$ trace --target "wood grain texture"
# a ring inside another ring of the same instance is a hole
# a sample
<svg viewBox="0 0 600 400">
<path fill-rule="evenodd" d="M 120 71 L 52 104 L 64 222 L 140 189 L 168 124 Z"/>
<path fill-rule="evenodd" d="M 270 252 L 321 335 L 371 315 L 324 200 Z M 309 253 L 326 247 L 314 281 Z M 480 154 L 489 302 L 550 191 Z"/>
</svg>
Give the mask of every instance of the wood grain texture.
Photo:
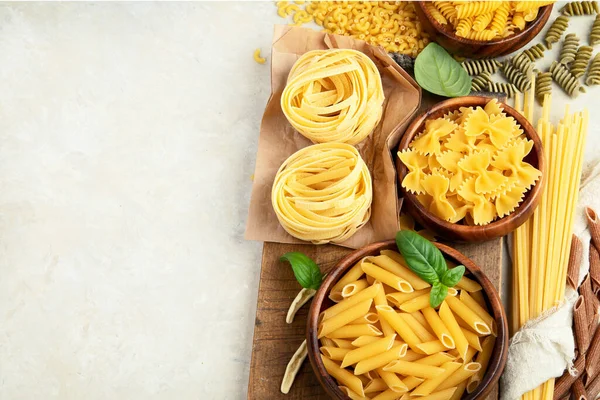
<svg viewBox="0 0 600 400">
<path fill-rule="evenodd" d="M 317 246 L 305 244 L 300 245 L 269 243 L 265 243 L 264 247 L 258 297 L 248 391 L 248 400 L 269 400 L 280 399 L 285 400 L 315 399 L 324 400 L 329 399 L 314 375 L 309 362 L 305 361 L 288 395 L 280 393 L 280 386 L 285 368 L 291 356 L 306 337 L 306 323 L 309 306 L 305 306 L 298 312 L 293 323 L 288 325 L 285 321 L 286 314 L 290 304 L 300 289 L 288 264 L 278 261 L 281 255 L 290 251 L 301 251 L 315 260 L 320 266 L 323 272 L 327 271 L 352 250 L 332 245 Z M 502 243 L 501 239 L 475 244 L 453 244 L 451 245 L 478 264 L 499 291 L 500 285 L 502 258 Z M 487 398 L 491 400 L 497 399 L 497 390 L 493 390 Z"/>
<path fill-rule="evenodd" d="M 432 17 L 430 12 L 425 7 L 423 1 L 418 1 L 415 8 L 417 15 L 423 26 L 423 29 L 429 33 L 432 41 L 439 44 L 451 53 L 465 57 L 478 59 L 483 58 L 489 58 L 502 56 L 513 52 L 521 48 L 535 38 L 545 25 L 551 14 L 553 5 L 549 5 L 541 8 L 537 18 L 533 21 L 527 24 L 524 30 L 508 37 L 499 40 L 491 41 L 480 41 L 463 38 L 455 35 L 454 31 L 446 26 L 441 25 Z"/>
<path fill-rule="evenodd" d="M 484 226 L 470 226 L 452 223 L 442 220 L 427 210 L 419 201 L 416 195 L 403 189 L 401 183 L 408 171 L 405 165 L 396 157 L 396 163 L 399 184 L 404 198 L 403 207 L 423 226 L 442 237 L 455 241 L 475 242 L 488 240 L 508 234 L 524 223 L 533 213 L 540 200 L 545 180 L 545 162 L 542 144 L 540 139 L 532 125 L 518 112 L 502 102 L 502 107 L 506 114 L 514 118 L 521 127 L 528 139 L 533 140 L 533 149 L 527 156 L 525 160 L 542 172 L 542 176 L 539 181 L 526 193 L 523 202 L 509 215 Z M 439 118 L 448 113 L 457 110 L 461 107 L 476 106 L 484 107 L 490 99 L 480 96 L 466 96 L 446 100 L 435 105 L 416 117 L 407 128 L 400 142 L 399 151 L 405 150 L 416 136 L 423 131 L 427 119 Z"/>
</svg>

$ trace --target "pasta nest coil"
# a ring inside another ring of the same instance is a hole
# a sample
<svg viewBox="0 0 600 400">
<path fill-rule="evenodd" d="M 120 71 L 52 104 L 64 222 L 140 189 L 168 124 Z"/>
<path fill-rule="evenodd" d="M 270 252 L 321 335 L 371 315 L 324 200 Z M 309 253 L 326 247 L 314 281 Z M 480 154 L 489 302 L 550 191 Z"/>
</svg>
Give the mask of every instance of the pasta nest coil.
<svg viewBox="0 0 600 400">
<path fill-rule="evenodd" d="M 278 170 L 273 185 L 271 199 L 274 210 L 281 225 L 289 234 L 301 240 L 310 241 L 315 244 L 340 243 L 348 239 L 369 220 L 372 200 L 372 185 L 371 178 L 367 165 L 353 146 L 342 143 L 326 143 L 313 145 L 299 150 L 287 159 Z"/>
<path fill-rule="evenodd" d="M 281 107 L 290 124 L 303 135 L 315 143 L 340 142 L 354 145 L 365 139 L 374 129 L 382 118 L 384 95 L 380 74 L 372 60 L 360 51 L 346 49 L 311 50 L 300 57 L 290 71 L 287 83 L 281 98 Z"/>
</svg>

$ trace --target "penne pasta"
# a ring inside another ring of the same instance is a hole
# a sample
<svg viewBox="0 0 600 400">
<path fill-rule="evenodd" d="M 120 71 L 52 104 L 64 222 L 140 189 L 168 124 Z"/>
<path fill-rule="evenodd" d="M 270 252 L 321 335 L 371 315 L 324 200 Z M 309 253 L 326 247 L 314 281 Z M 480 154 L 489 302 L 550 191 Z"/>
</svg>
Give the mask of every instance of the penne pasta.
<svg viewBox="0 0 600 400">
<path fill-rule="evenodd" d="M 332 339 L 327 338 L 324 338 L 320 339 L 320 341 L 323 346 L 332 347 L 338 347 Z"/>
<path fill-rule="evenodd" d="M 480 341 L 480 337 L 476 334 L 466 329 L 462 328 L 461 329 L 463 334 L 467 340 L 469 346 L 473 348 L 478 351 L 482 351 L 481 343 Z"/>
<path fill-rule="evenodd" d="M 390 293 L 386 295 L 387 301 L 391 303 L 395 306 L 399 308 L 402 304 L 406 302 L 414 299 L 423 295 L 429 296 L 430 289 L 423 289 L 419 290 L 416 290 L 410 293 L 396 292 Z"/>
<path fill-rule="evenodd" d="M 331 340 L 333 342 L 336 347 L 348 349 L 353 349 L 356 347 L 351 344 L 351 341 L 342 339 L 340 338 L 332 338 L 334 339 L 327 338 L 323 338 L 321 339 L 322 343 L 325 339 Z"/>
<path fill-rule="evenodd" d="M 352 282 L 359 280 L 364 274 L 361 267 L 361 262 L 360 261 L 348 270 L 332 288 L 331 291 L 334 292 L 334 291 L 341 292 L 344 286 Z"/>
<path fill-rule="evenodd" d="M 450 332 L 453 338 L 460 357 L 464 360 L 467 358 L 468 342 L 456 320 L 446 301 L 443 301 L 439 309 L 438 313 L 443 322 Z"/>
<path fill-rule="evenodd" d="M 453 373 L 443 382 L 437 387 L 437 390 L 441 390 L 457 386 L 462 383 L 466 386 L 467 380 L 481 369 L 481 365 L 476 362 L 469 362 L 471 363 L 464 364 L 458 369 Z"/>
<path fill-rule="evenodd" d="M 485 308 L 487 308 L 487 306 L 484 295 L 483 296 L 483 291 L 478 291 L 476 292 L 471 292 L 469 293 L 472 298 L 480 305 Z"/>
<path fill-rule="evenodd" d="M 442 342 L 438 340 L 434 340 L 429 342 L 417 344 L 416 346 L 418 350 L 428 355 L 431 355 L 435 353 L 442 352 L 448 350 Z"/>
<path fill-rule="evenodd" d="M 367 398 L 359 395 L 345 386 L 338 386 L 338 388 L 352 400 L 364 400 Z"/>
<path fill-rule="evenodd" d="M 377 283 L 381 288 L 376 294 L 374 298 L 374 306 L 389 306 L 386 296 L 385 292 L 381 283 Z M 388 322 L 378 317 L 380 323 L 381 329 L 384 335 L 385 336 L 389 336 L 395 333 L 395 332 Z"/>
<path fill-rule="evenodd" d="M 381 282 L 401 292 L 409 293 L 414 291 L 413 287 L 407 281 L 400 277 L 394 274 L 389 272 L 382 268 L 376 265 L 369 262 L 363 261 L 361 264 L 362 269 L 367 275 L 372 277 L 376 280 Z"/>
<path fill-rule="evenodd" d="M 390 324 L 390 325 L 407 344 L 412 350 L 419 352 L 418 348 L 416 347 L 421 341 L 408 325 L 404 323 L 403 319 L 389 306 L 375 306 L 380 316 Z"/>
<path fill-rule="evenodd" d="M 398 376 L 398 375 L 392 372 L 386 371 L 378 367 L 377 372 L 388 387 L 388 388 L 397 393 L 406 393 L 408 390 L 407 386 L 403 382 Z"/>
<path fill-rule="evenodd" d="M 351 296 L 366 288 L 369 285 L 366 279 L 362 279 L 355 281 L 348 284 L 344 286 L 341 292 L 341 296 L 344 298 L 350 297 Z"/>
<path fill-rule="evenodd" d="M 464 393 L 466 389 L 467 381 L 463 381 L 462 383 L 458 384 L 455 391 L 450 399 L 451 400 L 458 400 L 462 399 Z"/>
<path fill-rule="evenodd" d="M 361 291 L 349 298 L 345 299 L 341 301 L 337 304 L 329 308 L 322 312 L 321 316 L 322 322 L 352 307 L 365 300 L 372 299 L 374 298 L 378 291 L 384 289 L 379 285 L 373 285 Z"/>
<path fill-rule="evenodd" d="M 456 347 L 454 340 L 450 332 L 442 320 L 434 309 L 430 307 L 427 307 L 421 310 L 429 325 L 434 331 L 437 337 L 440 341 L 446 348 L 451 349 Z"/>
<path fill-rule="evenodd" d="M 482 346 L 483 350 L 479 353 L 476 358 L 476 362 L 480 364 L 481 368 L 470 378 L 467 384 L 467 392 L 472 393 L 478 386 L 482 379 L 492 354 L 495 343 L 495 336 L 489 336 L 483 341 Z"/>
<path fill-rule="evenodd" d="M 444 390 L 433 393 L 427 396 L 423 396 L 419 398 L 422 400 L 450 400 L 456 390 L 456 388 L 450 388 Z"/>
<path fill-rule="evenodd" d="M 495 322 L 493 317 L 489 314 L 487 310 L 471 297 L 467 291 L 463 290 L 460 293 L 459 298 L 463 303 L 486 323 L 490 328 L 494 326 Z"/>
<path fill-rule="evenodd" d="M 400 359 L 406 353 L 407 349 L 407 344 L 399 345 L 395 344 L 391 349 L 383 353 L 361 361 L 356 364 L 354 371 L 354 375 L 361 375 L 374 370 L 382 367 L 386 365 L 390 362 L 394 360 Z"/>
<path fill-rule="evenodd" d="M 424 381 L 424 379 L 413 376 L 408 376 L 403 379 L 403 383 L 407 386 L 408 390 L 412 390 Z"/>
<path fill-rule="evenodd" d="M 402 358 L 402 360 L 407 361 L 415 361 L 423 358 L 427 356 L 426 355 L 418 353 L 412 350 L 408 349 L 406 353 Z"/>
<path fill-rule="evenodd" d="M 382 332 L 375 326 L 370 324 L 361 324 L 359 325 L 347 325 L 340 328 L 328 334 L 328 337 L 334 339 L 344 339 L 355 338 L 359 336 L 383 336 Z"/>
<path fill-rule="evenodd" d="M 399 313 L 400 316 L 405 322 L 413 331 L 422 342 L 426 342 L 436 340 L 436 336 L 430 333 L 423 325 L 418 322 L 412 314 L 404 313 Z"/>
<path fill-rule="evenodd" d="M 336 361 L 342 361 L 346 355 L 347 353 L 351 351 L 351 349 L 334 347 L 325 346 L 321 346 L 320 349 L 321 353 L 330 359 Z"/>
<path fill-rule="evenodd" d="M 411 392 L 411 396 L 425 396 L 429 395 L 434 392 L 435 389 L 463 365 L 461 363 L 455 362 L 450 361 L 443 364 L 441 367 L 445 371 L 439 375 L 434 378 L 427 379 L 421 384 L 417 387 Z"/>
<path fill-rule="evenodd" d="M 399 395 L 399 393 L 392 391 L 394 390 L 389 389 L 385 391 L 372 398 L 371 400 L 397 400 Z"/>
<path fill-rule="evenodd" d="M 445 352 L 439 352 L 416 360 L 415 362 L 421 364 L 429 365 L 434 366 L 440 366 L 447 362 L 453 361 L 457 358 Z"/>
<path fill-rule="evenodd" d="M 395 335 L 389 337 L 385 337 L 374 342 L 363 346 L 353 350 L 349 351 L 344 358 L 341 367 L 345 368 L 356 363 L 365 359 L 373 357 L 391 349 L 394 343 Z"/>
<path fill-rule="evenodd" d="M 417 311 L 409 314 L 413 316 L 413 317 L 431 333 L 435 336 L 435 333 L 428 323 L 421 311 Z"/>
<path fill-rule="evenodd" d="M 340 291 L 334 291 L 332 290 L 328 297 L 329 297 L 329 299 L 336 303 L 337 303 L 341 302 L 344 298 L 342 295 L 341 289 Z"/>
<path fill-rule="evenodd" d="M 377 378 L 372 380 L 364 387 L 364 391 L 366 395 L 367 394 L 379 392 L 387 390 L 388 388 L 387 384 L 381 378 Z"/>
<path fill-rule="evenodd" d="M 405 302 L 398 307 L 403 311 L 410 313 L 421 310 L 429 306 L 430 305 L 429 298 L 431 296 L 427 293 Z"/>
<path fill-rule="evenodd" d="M 468 292 L 477 292 L 482 290 L 482 288 L 480 284 L 475 281 L 463 276 L 456 285 L 457 288 L 464 290 Z"/>
<path fill-rule="evenodd" d="M 364 390 L 362 381 L 357 377 L 347 370 L 342 368 L 337 364 L 333 361 L 326 357 L 322 355 L 321 358 L 326 369 L 328 373 L 344 386 L 348 388 L 359 395 L 364 397 Z"/>
<path fill-rule="evenodd" d="M 458 315 L 461 318 L 476 332 L 487 335 L 491 333 L 491 329 L 489 325 L 484 322 L 477 314 L 458 299 L 454 297 L 449 296 L 444 300 L 448 305 L 454 314 Z"/>
<path fill-rule="evenodd" d="M 409 362 L 401 360 L 394 360 L 389 363 L 385 366 L 383 368 L 384 371 L 394 372 L 403 375 L 408 375 L 426 379 L 430 378 L 434 378 L 440 375 L 444 372 L 443 368 L 421 364 L 418 364 L 414 362 Z"/>
<path fill-rule="evenodd" d="M 373 312 L 368 312 L 368 313 L 360 317 L 353 321 L 349 322 L 349 324 L 376 324 L 379 320 L 379 315 Z"/>
<path fill-rule="evenodd" d="M 376 336 L 360 336 L 353 341 L 351 342 L 352 346 L 359 347 L 367 345 L 377 341 L 381 339 L 380 338 Z"/>
<path fill-rule="evenodd" d="M 396 253 L 397 255 L 396 259 L 393 259 L 386 254 L 374 257 L 370 257 L 369 260 L 370 261 L 384 269 L 404 279 L 416 290 L 424 289 L 432 286 L 422 279 L 408 268 L 408 266 L 405 261 L 399 262 L 397 261 L 404 258 L 400 254 Z"/>
<path fill-rule="evenodd" d="M 318 338 L 321 338 L 347 325 L 351 322 L 367 314 L 373 301 L 372 299 L 367 299 L 328 319 L 322 322 L 318 329 Z M 360 326 L 359 324 L 354 326 Z"/>
</svg>

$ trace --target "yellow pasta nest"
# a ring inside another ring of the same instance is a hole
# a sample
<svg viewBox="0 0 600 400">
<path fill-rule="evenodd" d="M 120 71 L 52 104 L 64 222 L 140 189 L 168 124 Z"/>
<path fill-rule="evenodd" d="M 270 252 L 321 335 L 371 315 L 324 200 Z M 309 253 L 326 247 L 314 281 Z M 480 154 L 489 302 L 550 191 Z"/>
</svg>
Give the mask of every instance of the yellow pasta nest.
<svg viewBox="0 0 600 400">
<path fill-rule="evenodd" d="M 539 178 L 542 173 L 523 159 L 532 151 L 533 142 L 525 137 L 522 130 L 515 119 L 505 114 L 500 103 L 493 99 L 483 108 L 462 107 L 457 111 L 443 117 L 426 121 L 425 130 L 411 142 L 408 149 L 398 153 L 399 158 L 409 170 L 401 185 L 408 191 L 417 194 L 418 199 L 428 210 L 441 219 L 454 223 L 462 221 L 468 224 L 484 225 L 513 212 L 522 200 L 526 192 Z"/>
<path fill-rule="evenodd" d="M 415 12 L 413 2 L 404 2 L 384 1 L 380 2 L 362 1 L 319 1 L 307 2 L 301 7 L 286 1 L 276 2 L 278 9 L 278 15 L 285 18 L 292 14 L 293 24 L 297 26 L 313 21 L 324 28 L 323 30 L 329 33 L 348 36 L 365 41 L 372 45 L 381 46 L 387 51 L 416 56 L 429 42 L 428 35 L 424 32 Z"/>
<path fill-rule="evenodd" d="M 299 150 L 287 159 L 278 170 L 273 185 L 271 198 L 273 207 L 279 221 L 285 230 L 294 237 L 317 244 L 340 243 L 349 238 L 369 220 L 372 197 L 372 186 L 370 174 L 366 164 L 353 146 L 341 143 L 315 144 Z"/>
<path fill-rule="evenodd" d="M 380 75 L 373 61 L 367 55 L 355 50 L 339 49 L 309 51 L 299 58 L 290 71 L 287 83 L 281 98 L 281 105 L 283 112 L 293 127 L 306 137 L 315 143 L 338 142 L 357 144 L 367 137 L 379 122 L 382 117 L 384 96 Z"/>
<path fill-rule="evenodd" d="M 458 36 L 479 41 L 493 41 L 510 36 L 519 31 L 525 29 L 526 23 L 535 20 L 541 7 L 554 3 L 554 1 L 456 1 L 452 2 L 446 1 L 434 1 L 427 7 L 432 17 L 440 24 L 453 31 Z"/>
<path fill-rule="evenodd" d="M 463 276 L 456 286 L 448 289 L 448 295 L 438 308 L 431 308 L 429 301 L 431 286 L 410 270 L 401 254 L 390 250 L 382 250 L 379 255 L 364 258 L 346 272 L 332 288 L 330 297 L 336 304 L 324 310 L 319 317 L 318 333 L 322 361 L 327 371 L 336 381 L 342 391 L 352 399 L 372 398 L 377 399 L 420 398 L 443 400 L 459 399 L 477 388 L 487 370 L 495 342 L 495 321 L 487 308 L 482 288 L 476 281 Z M 447 261 L 450 267 L 456 266 L 452 261 Z"/>
</svg>

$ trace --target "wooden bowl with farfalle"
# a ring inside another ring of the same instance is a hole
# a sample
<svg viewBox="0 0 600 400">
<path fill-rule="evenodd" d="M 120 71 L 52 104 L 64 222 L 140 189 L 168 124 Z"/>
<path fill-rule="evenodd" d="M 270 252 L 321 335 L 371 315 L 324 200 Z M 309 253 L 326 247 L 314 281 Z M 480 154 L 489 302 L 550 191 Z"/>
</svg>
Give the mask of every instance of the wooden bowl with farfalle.
<svg viewBox="0 0 600 400">
<path fill-rule="evenodd" d="M 546 168 L 542 143 L 535 129 L 523 115 L 513 108 L 498 101 L 498 105 L 506 116 L 514 120 L 522 132 L 520 136 L 527 141 L 530 150 L 522 160 L 539 171 L 539 178 L 521 195 L 522 199 L 508 215 L 497 216 L 487 223 L 476 223 L 472 215 L 481 210 L 496 206 L 500 207 L 499 198 L 489 194 L 482 194 L 477 198 L 462 197 L 466 192 L 457 189 L 456 193 L 446 192 L 447 198 L 451 196 L 467 205 L 470 209 L 462 220 L 453 222 L 440 218 L 437 204 L 434 208 L 423 200 L 424 196 L 406 188 L 403 182 L 410 172 L 408 167 L 396 156 L 398 179 L 403 205 L 416 221 L 439 236 L 453 241 L 468 242 L 484 241 L 503 236 L 513 231 L 527 221 L 532 215 L 540 200 L 544 188 Z M 477 107 L 485 108 L 491 98 L 476 96 L 467 96 L 447 100 L 436 104 L 414 119 L 405 131 L 398 148 L 398 152 L 412 151 L 414 142 L 425 130 L 427 121 L 435 120 L 466 108 L 478 109 Z M 456 165 L 446 166 L 477 180 L 477 173 L 460 170 L 462 164 L 459 160 Z M 488 158 L 493 162 L 499 157 L 498 152 L 490 151 Z M 440 196 L 435 185 L 429 185 L 428 189 L 436 196 Z M 451 175 L 446 169 L 440 168 L 435 171 L 436 175 L 444 174 Z M 510 182 L 510 171 L 500 171 L 509 177 L 505 181 Z M 475 146 L 471 153 L 478 154 L 482 151 Z M 447 138 L 440 138 L 440 143 L 451 140 Z M 495 193 L 503 192 L 501 185 Z M 432 198 L 429 192 L 421 191 Z M 487 139 L 481 139 L 482 143 Z M 426 169 L 424 175 L 428 174 Z"/>
</svg>

